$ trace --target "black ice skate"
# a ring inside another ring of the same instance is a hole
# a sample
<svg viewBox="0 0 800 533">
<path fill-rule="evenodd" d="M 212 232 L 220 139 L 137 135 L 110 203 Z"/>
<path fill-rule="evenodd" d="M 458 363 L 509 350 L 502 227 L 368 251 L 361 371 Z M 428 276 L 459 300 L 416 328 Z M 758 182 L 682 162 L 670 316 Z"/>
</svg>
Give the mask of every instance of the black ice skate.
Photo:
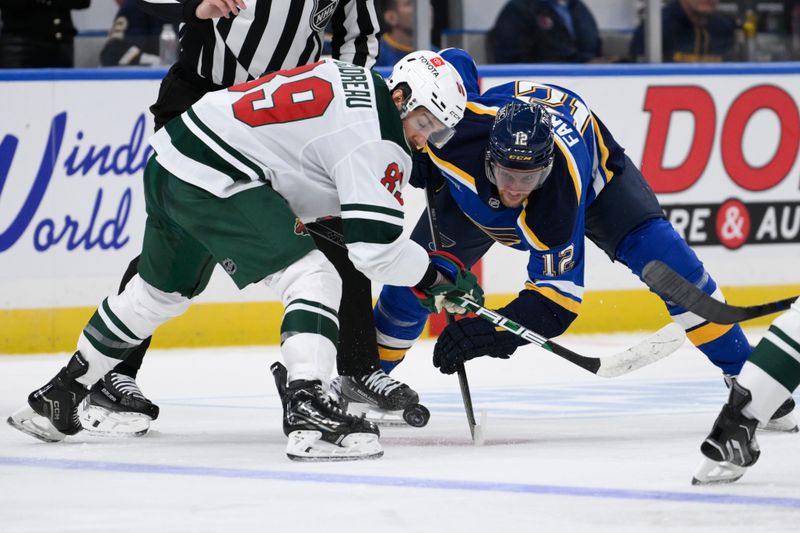
<svg viewBox="0 0 800 533">
<path fill-rule="evenodd" d="M 43 387 L 31 393 L 28 398 L 28 405 L 17 410 L 6 420 L 11 426 L 45 442 L 59 442 L 67 436 L 76 434 L 82 429 L 78 415 L 78 405 L 88 393 L 88 389 L 75 380 L 87 372 L 88 364 L 80 352 L 76 352 L 56 376 Z"/>
<path fill-rule="evenodd" d="M 759 458 L 760 452 L 756 438 L 757 420 L 745 417 L 741 411 L 752 399 L 750 391 L 733 381 L 728 401 L 723 407 L 710 433 L 701 446 L 701 452 L 705 457 L 693 478 L 692 484 L 710 484 L 734 482 L 743 476 L 747 468 L 753 465 Z"/>
<path fill-rule="evenodd" d="M 430 416 L 429 410 L 419 403 L 419 395 L 406 384 L 396 380 L 381 369 L 377 369 L 371 373 L 357 377 L 347 376 L 340 376 L 335 379 L 332 387 L 339 397 L 339 401 L 348 413 L 359 416 L 363 415 L 369 420 L 382 425 L 402 425 L 406 424 L 416 427 L 423 427 L 428 423 Z"/>
<path fill-rule="evenodd" d="M 158 417 L 159 407 L 153 403 L 144 396 L 133 378 L 112 371 L 94 385 L 81 407 L 80 420 L 85 430 L 94 435 L 116 437 L 132 437 L 144 435 L 149 430 L 150 422 Z"/>
<path fill-rule="evenodd" d="M 336 461 L 379 458 L 384 454 L 379 442 L 379 431 L 377 426 L 361 417 L 355 417 L 344 412 L 327 394 L 319 381 L 294 380 L 287 385 L 287 371 L 283 365 L 276 361 L 271 367 L 283 406 L 283 429 L 288 438 L 286 453 L 290 459 L 298 461 Z"/>
</svg>

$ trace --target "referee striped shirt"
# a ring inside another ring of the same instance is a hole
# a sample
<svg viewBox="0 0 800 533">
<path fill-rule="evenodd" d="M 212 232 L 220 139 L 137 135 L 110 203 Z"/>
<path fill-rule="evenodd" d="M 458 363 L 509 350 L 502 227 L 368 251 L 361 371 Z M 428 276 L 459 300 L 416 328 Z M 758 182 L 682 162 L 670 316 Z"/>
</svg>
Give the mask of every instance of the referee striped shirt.
<svg viewBox="0 0 800 533">
<path fill-rule="evenodd" d="M 304 65 L 319 60 L 322 50 L 324 31 L 330 21 L 333 35 L 332 54 L 334 58 L 370 68 L 374 65 L 378 52 L 379 25 L 373 0 L 245 0 L 247 7 L 236 16 L 209 20 L 199 20 L 193 15 L 200 0 L 138 0 L 142 9 L 165 20 L 182 23 L 179 32 L 181 47 L 179 61 L 185 69 L 216 85 L 227 87 L 256 78 L 267 72 Z"/>
</svg>

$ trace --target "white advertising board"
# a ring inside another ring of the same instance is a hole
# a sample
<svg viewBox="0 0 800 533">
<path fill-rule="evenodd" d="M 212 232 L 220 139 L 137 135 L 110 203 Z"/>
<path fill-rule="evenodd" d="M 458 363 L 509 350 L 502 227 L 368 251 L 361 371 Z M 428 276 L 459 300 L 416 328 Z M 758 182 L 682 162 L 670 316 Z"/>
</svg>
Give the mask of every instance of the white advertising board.
<svg viewBox="0 0 800 533">
<path fill-rule="evenodd" d="M 797 262 L 800 239 L 800 166 L 798 162 L 800 82 L 800 65 L 691 67 L 670 68 L 635 66 L 566 68 L 525 66 L 511 71 L 495 67 L 481 68 L 484 88 L 518 78 L 567 86 L 581 94 L 647 176 L 675 226 L 684 234 L 722 286 L 800 284 Z M 44 75 L 0 74 L 0 309 L 92 306 L 116 287 L 127 263 L 139 253 L 145 216 L 140 177 L 149 151 L 146 140 L 153 127 L 147 108 L 155 98 L 162 72 L 71 71 L 68 79 L 49 79 Z M 516 293 L 524 282 L 526 257 L 521 253 L 495 245 L 484 263 L 485 287 L 489 293 Z M 588 257 L 587 290 L 642 287 L 640 282 L 592 248 Z M 224 274 L 218 272 L 203 299 L 208 302 L 274 299 L 263 287 L 256 287 L 239 294 Z M 424 207 L 422 195 L 406 190 L 410 225 Z"/>
</svg>

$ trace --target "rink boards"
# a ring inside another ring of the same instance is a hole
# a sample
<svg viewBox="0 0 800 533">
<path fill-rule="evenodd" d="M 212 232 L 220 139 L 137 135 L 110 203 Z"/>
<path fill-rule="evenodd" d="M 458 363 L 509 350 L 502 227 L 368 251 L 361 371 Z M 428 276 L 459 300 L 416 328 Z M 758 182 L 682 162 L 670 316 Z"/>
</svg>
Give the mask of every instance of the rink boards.
<svg viewBox="0 0 800 533">
<path fill-rule="evenodd" d="M 800 137 L 800 65 L 789 64 L 707 66 L 559 66 L 481 67 L 483 88 L 517 78 L 566 86 L 580 93 L 644 172 L 676 228 L 685 236 L 734 303 L 747 304 L 800 292 L 796 245 L 800 240 L 800 173 L 797 144 Z M 0 354 L 70 350 L 80 329 L 99 300 L 115 289 L 127 264 L 139 251 L 144 223 L 141 174 L 150 152 L 146 140 L 153 126 L 147 108 L 154 100 L 163 70 L 8 71 L 0 73 L 0 323 Z M 278 343 L 280 305 L 264 287 L 252 287 L 240 294 L 223 273 L 215 275 L 208 290 L 184 316 L 162 328 L 155 342 L 162 347 Z M 586 272 L 587 297 L 573 331 L 586 332 L 651 329 L 668 320 L 659 301 L 622 267 L 610 263 L 597 249 L 589 247 Z M 492 306 L 510 300 L 524 284 L 526 255 L 497 245 L 483 261 L 483 281 Z M 408 225 L 412 225 L 425 205 L 421 193 L 407 189 Z"/>
</svg>

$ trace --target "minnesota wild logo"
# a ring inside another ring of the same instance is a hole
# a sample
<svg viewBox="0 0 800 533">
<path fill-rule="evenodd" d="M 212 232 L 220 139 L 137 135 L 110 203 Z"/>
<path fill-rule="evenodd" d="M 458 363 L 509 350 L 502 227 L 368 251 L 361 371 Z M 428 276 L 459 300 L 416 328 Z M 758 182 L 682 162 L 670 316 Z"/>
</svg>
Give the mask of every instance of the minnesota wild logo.
<svg viewBox="0 0 800 533">
<path fill-rule="evenodd" d="M 296 218 L 294 226 L 294 234 L 300 236 L 308 236 L 308 233 L 306 229 L 304 224 L 301 222 L 299 218 Z"/>
</svg>

